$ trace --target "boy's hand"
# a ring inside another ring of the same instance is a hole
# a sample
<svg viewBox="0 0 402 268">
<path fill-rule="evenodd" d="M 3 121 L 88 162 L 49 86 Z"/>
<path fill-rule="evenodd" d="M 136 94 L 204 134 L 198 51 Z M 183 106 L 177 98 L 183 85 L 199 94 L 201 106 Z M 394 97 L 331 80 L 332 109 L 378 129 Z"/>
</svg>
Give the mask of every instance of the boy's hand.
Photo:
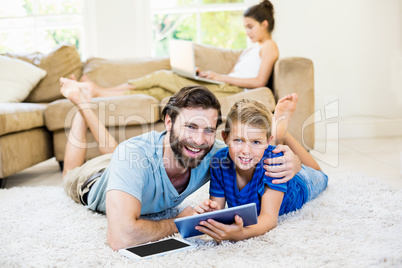
<svg viewBox="0 0 402 268">
<path fill-rule="evenodd" d="M 225 224 L 209 219 L 206 221 L 201 221 L 199 226 L 194 227 L 201 232 L 210 236 L 219 243 L 224 240 L 237 241 L 244 239 L 243 235 L 244 225 L 242 218 L 236 214 L 234 223 L 229 225 Z"/>
<path fill-rule="evenodd" d="M 221 209 L 220 205 L 216 202 L 209 199 L 206 199 L 197 206 L 194 207 L 195 212 L 197 212 L 194 214 L 201 214 L 206 212 L 210 212 L 215 210 L 219 210 Z"/>
<path fill-rule="evenodd" d="M 268 158 L 264 160 L 265 166 L 264 164 L 265 171 L 266 169 L 265 175 L 274 178 L 279 178 L 281 179 L 276 179 L 271 182 L 275 184 L 285 183 L 294 177 L 301 169 L 301 161 L 299 157 L 293 153 L 293 151 L 286 145 L 278 145 L 273 151 L 273 153 L 277 153 L 281 152 L 285 155 L 278 157 L 272 158 Z"/>
</svg>

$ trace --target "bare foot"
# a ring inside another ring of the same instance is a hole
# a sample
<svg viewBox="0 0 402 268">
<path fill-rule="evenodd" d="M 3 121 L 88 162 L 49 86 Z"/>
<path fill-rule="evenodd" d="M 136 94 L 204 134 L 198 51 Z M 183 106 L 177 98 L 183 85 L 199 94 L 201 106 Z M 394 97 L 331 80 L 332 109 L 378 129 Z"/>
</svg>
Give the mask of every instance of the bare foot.
<svg viewBox="0 0 402 268">
<path fill-rule="evenodd" d="M 275 108 L 275 117 L 280 117 L 284 116 L 290 118 L 293 114 L 296 108 L 296 107 L 298 100 L 298 96 L 295 92 L 291 94 L 287 95 L 278 100 L 278 102 Z"/>
<path fill-rule="evenodd" d="M 89 102 L 91 98 L 84 94 L 78 86 L 76 81 L 65 78 L 60 78 L 61 87 L 60 91 L 64 97 L 68 98 L 70 101 L 77 105 L 85 102 Z"/>
<path fill-rule="evenodd" d="M 80 79 L 80 82 L 86 82 L 91 81 L 87 76 L 86 74 L 83 74 Z"/>
<path fill-rule="evenodd" d="M 72 73 L 69 77 L 69 79 L 76 81 L 77 81 L 77 79 L 75 75 L 73 74 Z"/>
<path fill-rule="evenodd" d="M 295 111 L 298 100 L 298 96 L 295 92 L 279 99 L 275 109 L 272 126 L 272 134 L 274 137 L 274 144 L 283 144 L 287 131 L 290 120 L 292 116 Z"/>
<path fill-rule="evenodd" d="M 66 83 L 71 84 L 73 84 L 80 89 L 85 96 L 85 98 L 90 100 L 95 94 L 95 88 L 93 83 L 91 82 L 78 82 L 78 81 L 62 77 L 61 79 L 60 77 L 60 82 L 62 85 Z"/>
</svg>

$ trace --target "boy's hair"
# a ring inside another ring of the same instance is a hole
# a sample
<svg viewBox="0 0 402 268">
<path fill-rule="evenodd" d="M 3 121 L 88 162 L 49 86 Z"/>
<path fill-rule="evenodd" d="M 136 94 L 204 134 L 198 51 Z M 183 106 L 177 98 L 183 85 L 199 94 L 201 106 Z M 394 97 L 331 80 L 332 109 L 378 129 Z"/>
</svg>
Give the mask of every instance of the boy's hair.
<svg viewBox="0 0 402 268">
<path fill-rule="evenodd" d="M 274 12 L 274 8 L 272 4 L 269 0 L 264 0 L 259 4 L 255 5 L 247 9 L 243 14 L 244 17 L 249 17 L 254 19 L 260 23 L 261 23 L 265 20 L 267 20 L 268 24 L 268 31 L 270 34 L 273 30 L 275 25 Z"/>
<path fill-rule="evenodd" d="M 181 109 L 186 108 L 198 108 L 209 109 L 211 108 L 217 110 L 218 114 L 217 127 L 222 123 L 221 108 L 219 101 L 216 97 L 209 89 L 204 86 L 196 85 L 184 87 L 177 92 L 171 97 L 166 105 L 162 111 L 162 119 L 164 120 L 167 114 L 171 119 L 174 125 L 175 120 Z"/>
<path fill-rule="evenodd" d="M 262 102 L 250 99 L 243 99 L 236 102 L 231 108 L 227 116 L 227 120 L 225 124 L 225 128 L 224 131 L 226 134 L 228 136 L 234 123 L 241 123 L 265 130 L 267 134 L 267 138 L 269 139 L 271 135 L 272 114 L 269 110 Z"/>
</svg>

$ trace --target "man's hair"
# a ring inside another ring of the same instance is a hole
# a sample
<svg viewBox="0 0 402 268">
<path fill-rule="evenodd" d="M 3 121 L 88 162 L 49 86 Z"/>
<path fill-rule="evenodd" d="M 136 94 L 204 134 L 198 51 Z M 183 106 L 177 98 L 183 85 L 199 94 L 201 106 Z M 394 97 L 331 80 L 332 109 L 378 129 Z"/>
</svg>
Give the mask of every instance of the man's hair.
<svg viewBox="0 0 402 268">
<path fill-rule="evenodd" d="M 181 109 L 186 108 L 194 108 L 213 109 L 217 110 L 218 114 L 217 127 L 222 123 L 221 108 L 219 101 L 216 97 L 209 89 L 204 86 L 196 85 L 184 87 L 177 92 L 171 97 L 166 105 L 162 111 L 162 119 L 164 120 L 168 114 L 174 124 L 175 120 Z"/>
<path fill-rule="evenodd" d="M 234 123 L 240 123 L 253 126 L 253 127 L 265 130 L 267 134 L 267 138 L 271 137 L 272 114 L 266 106 L 262 102 L 250 99 L 243 99 L 236 102 L 231 108 L 227 116 L 227 120 L 225 124 L 225 127 L 224 131 L 228 136 Z"/>
</svg>

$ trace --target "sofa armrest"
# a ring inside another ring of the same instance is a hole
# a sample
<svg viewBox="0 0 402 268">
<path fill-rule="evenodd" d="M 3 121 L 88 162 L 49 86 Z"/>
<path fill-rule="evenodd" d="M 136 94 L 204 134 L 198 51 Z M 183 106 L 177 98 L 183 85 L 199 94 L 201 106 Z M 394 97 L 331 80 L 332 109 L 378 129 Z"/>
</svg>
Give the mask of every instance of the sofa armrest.
<svg viewBox="0 0 402 268">
<path fill-rule="evenodd" d="M 314 114 L 314 71 L 312 61 L 306 58 L 296 57 L 288 57 L 286 58 L 281 58 L 275 63 L 273 77 L 273 90 L 276 101 L 280 98 L 286 95 L 294 92 L 298 94 L 299 98 L 296 110 L 291 121 L 289 128 L 289 132 L 307 149 L 314 148 L 314 140 L 315 136 L 314 124 L 310 124 L 307 122 L 314 122 L 313 118 Z"/>
</svg>

